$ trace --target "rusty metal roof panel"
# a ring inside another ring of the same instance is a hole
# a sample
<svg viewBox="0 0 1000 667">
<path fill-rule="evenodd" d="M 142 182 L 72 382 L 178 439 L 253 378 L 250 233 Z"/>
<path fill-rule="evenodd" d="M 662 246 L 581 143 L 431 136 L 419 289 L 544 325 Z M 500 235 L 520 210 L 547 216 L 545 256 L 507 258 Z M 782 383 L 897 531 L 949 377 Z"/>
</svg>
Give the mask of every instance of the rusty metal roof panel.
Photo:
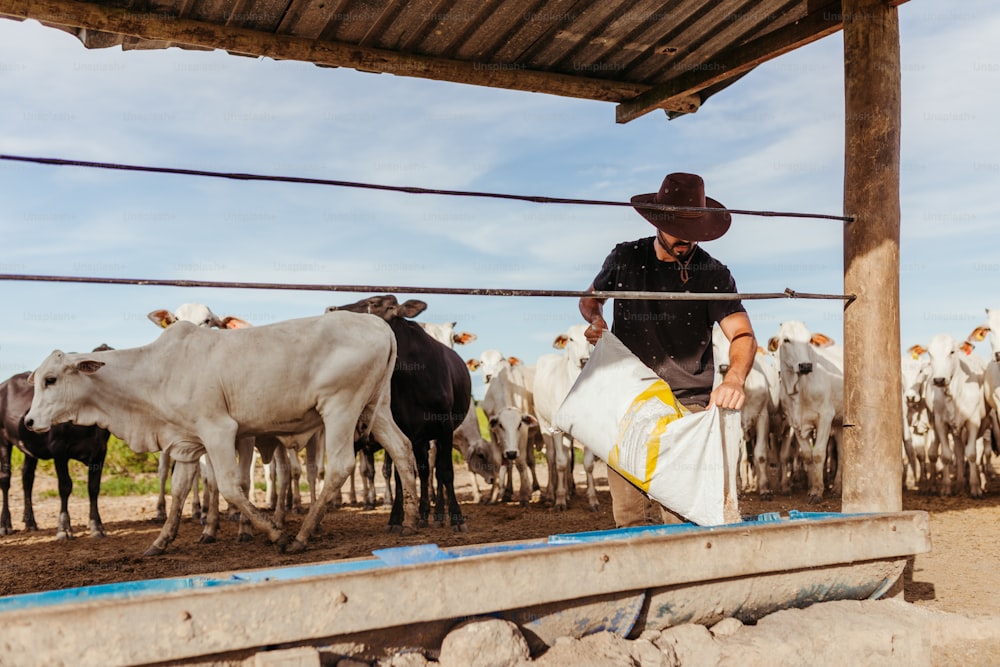
<svg viewBox="0 0 1000 667">
<path fill-rule="evenodd" d="M 240 54 L 309 61 L 318 64 L 619 102 L 619 121 L 659 108 L 675 113 L 694 111 L 712 92 L 722 89 L 760 63 L 840 29 L 840 0 L 463 0 L 131 0 L 124 5 L 114 0 L 53 0 L 38 4 L 0 0 L 0 17 L 32 18 L 74 33 L 90 48 L 217 48 Z"/>
</svg>

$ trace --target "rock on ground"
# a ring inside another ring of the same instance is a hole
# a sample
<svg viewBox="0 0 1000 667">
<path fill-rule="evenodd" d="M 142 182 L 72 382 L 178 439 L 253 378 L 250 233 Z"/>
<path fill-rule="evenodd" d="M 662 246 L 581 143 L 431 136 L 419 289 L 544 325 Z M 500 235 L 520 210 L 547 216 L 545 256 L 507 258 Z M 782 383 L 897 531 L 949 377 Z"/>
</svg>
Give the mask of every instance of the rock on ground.
<svg viewBox="0 0 1000 667">
<path fill-rule="evenodd" d="M 711 628 L 695 624 L 680 625 L 660 631 L 649 631 L 630 641 L 612 633 L 598 633 L 579 639 L 560 637 L 544 654 L 531 659 L 526 641 L 514 624 L 497 619 L 470 620 L 461 624 L 444 639 L 438 660 L 419 661 L 414 654 L 403 662 L 380 661 L 379 665 L 465 667 L 792 667 L 826 664 L 881 667 L 895 665 L 903 667 L 992 667 L 1000 663 L 1000 618 L 993 616 L 973 617 L 929 609 L 895 599 L 858 601 L 850 600 L 819 603 L 803 609 L 782 610 L 760 619 L 755 625 L 745 625 L 734 619 L 725 619 Z"/>
</svg>

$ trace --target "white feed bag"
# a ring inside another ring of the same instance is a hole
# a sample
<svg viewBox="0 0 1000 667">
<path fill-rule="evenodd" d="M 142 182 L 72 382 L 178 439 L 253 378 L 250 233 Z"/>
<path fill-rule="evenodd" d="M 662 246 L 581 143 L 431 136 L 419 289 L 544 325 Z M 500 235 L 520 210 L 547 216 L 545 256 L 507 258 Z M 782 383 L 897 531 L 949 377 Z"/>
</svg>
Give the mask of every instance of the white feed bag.
<svg viewBox="0 0 1000 667">
<path fill-rule="evenodd" d="M 697 525 L 718 525 L 738 520 L 732 484 L 727 485 L 727 460 L 735 462 L 735 449 L 727 456 L 724 445 L 723 420 L 739 419 L 739 412 L 716 409 L 692 413 L 678 403 L 668 385 L 646 366 L 611 333 L 605 331 L 584 368 L 554 417 L 555 426 L 575 438 L 655 501 Z"/>
</svg>

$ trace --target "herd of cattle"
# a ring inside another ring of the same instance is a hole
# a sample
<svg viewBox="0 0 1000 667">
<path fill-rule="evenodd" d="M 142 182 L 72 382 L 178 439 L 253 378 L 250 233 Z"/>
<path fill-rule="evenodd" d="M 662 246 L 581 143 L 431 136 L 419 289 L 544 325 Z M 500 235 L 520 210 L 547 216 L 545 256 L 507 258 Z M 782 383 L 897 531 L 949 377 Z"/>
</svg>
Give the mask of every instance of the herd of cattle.
<svg viewBox="0 0 1000 667">
<path fill-rule="evenodd" d="M 429 522 L 466 529 L 455 490 L 452 448 L 458 449 L 471 472 L 474 501 L 491 503 L 514 499 L 514 469 L 519 476 L 518 501 L 527 506 L 534 492 L 559 511 L 577 491 L 573 476 L 574 442 L 554 426 L 554 415 L 591 354 L 583 324 L 572 326 L 552 342 L 558 352 L 542 355 L 533 366 L 493 349 L 465 362 L 453 348 L 476 337 L 455 331 L 455 323 L 433 324 L 414 321 L 427 304 L 383 294 L 329 309 L 322 315 L 254 327 L 236 317 L 219 318 L 203 303 L 150 312 L 149 318 L 165 331 L 147 346 L 118 350 L 103 346 L 89 353 L 54 352 L 32 373 L 20 373 L 0 384 L 0 536 L 13 530 L 8 502 L 12 447 L 23 450 L 24 528 L 37 529 L 30 499 L 37 460 L 54 460 L 61 502 L 57 539 L 73 537 L 68 511 L 70 458 L 87 464 L 91 535 L 104 536 L 97 500 L 109 436 L 121 438 L 136 452 L 160 452 L 161 493 L 157 511 L 164 527 L 145 555 L 161 555 L 176 536 L 184 502 L 191 490 L 204 515 L 201 542 L 215 541 L 221 495 L 240 516 L 239 540 L 250 539 L 255 527 L 283 550 L 302 551 L 328 508 L 340 502 L 342 488 L 360 464 L 365 506 L 374 506 L 374 453 L 383 449 L 390 530 L 408 533 Z M 798 321 L 785 322 L 758 353 L 746 382 L 741 477 L 744 493 L 757 492 L 764 499 L 804 486 L 812 503 L 841 490 L 843 393 L 843 348 Z M 987 310 L 987 322 L 961 343 L 944 334 L 909 349 L 902 362 L 903 485 L 909 475 L 920 492 L 982 494 L 993 475 L 990 458 L 1000 438 L 1000 311 Z M 284 514 L 298 502 L 303 453 L 312 502 L 296 536 L 284 533 Z M 257 456 L 265 463 L 270 515 L 253 503 L 252 465 Z M 584 449 L 587 507 L 598 510 L 593 454 Z M 714 337 L 717 382 L 726 371 L 729 344 L 717 328 Z M 477 406 L 472 394 L 470 373 L 481 372 L 486 394 Z M 536 451 L 543 451 L 549 474 L 543 490 L 535 472 Z M 971 354 L 973 345 L 989 336 L 992 360 Z M 477 412 L 486 414 L 491 438 L 482 438 Z M 170 474 L 172 499 L 168 510 L 163 491 Z M 204 477 L 205 496 L 198 501 L 198 477 Z"/>
</svg>

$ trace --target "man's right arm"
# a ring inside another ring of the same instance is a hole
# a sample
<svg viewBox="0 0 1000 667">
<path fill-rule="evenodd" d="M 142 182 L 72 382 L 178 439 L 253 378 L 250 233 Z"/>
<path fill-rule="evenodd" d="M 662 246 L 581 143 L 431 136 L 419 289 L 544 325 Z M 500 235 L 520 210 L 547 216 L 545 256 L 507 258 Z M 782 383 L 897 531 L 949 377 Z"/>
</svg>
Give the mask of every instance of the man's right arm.
<svg viewBox="0 0 1000 667">
<path fill-rule="evenodd" d="M 597 340 L 601 337 L 603 330 L 609 329 L 607 323 L 603 316 L 603 306 L 606 300 L 594 297 L 582 297 L 579 301 L 579 310 L 584 319 L 591 325 L 585 332 L 585 336 L 591 344 L 596 344 Z M 587 289 L 587 291 L 593 292 L 595 287 L 591 284 Z"/>
</svg>

